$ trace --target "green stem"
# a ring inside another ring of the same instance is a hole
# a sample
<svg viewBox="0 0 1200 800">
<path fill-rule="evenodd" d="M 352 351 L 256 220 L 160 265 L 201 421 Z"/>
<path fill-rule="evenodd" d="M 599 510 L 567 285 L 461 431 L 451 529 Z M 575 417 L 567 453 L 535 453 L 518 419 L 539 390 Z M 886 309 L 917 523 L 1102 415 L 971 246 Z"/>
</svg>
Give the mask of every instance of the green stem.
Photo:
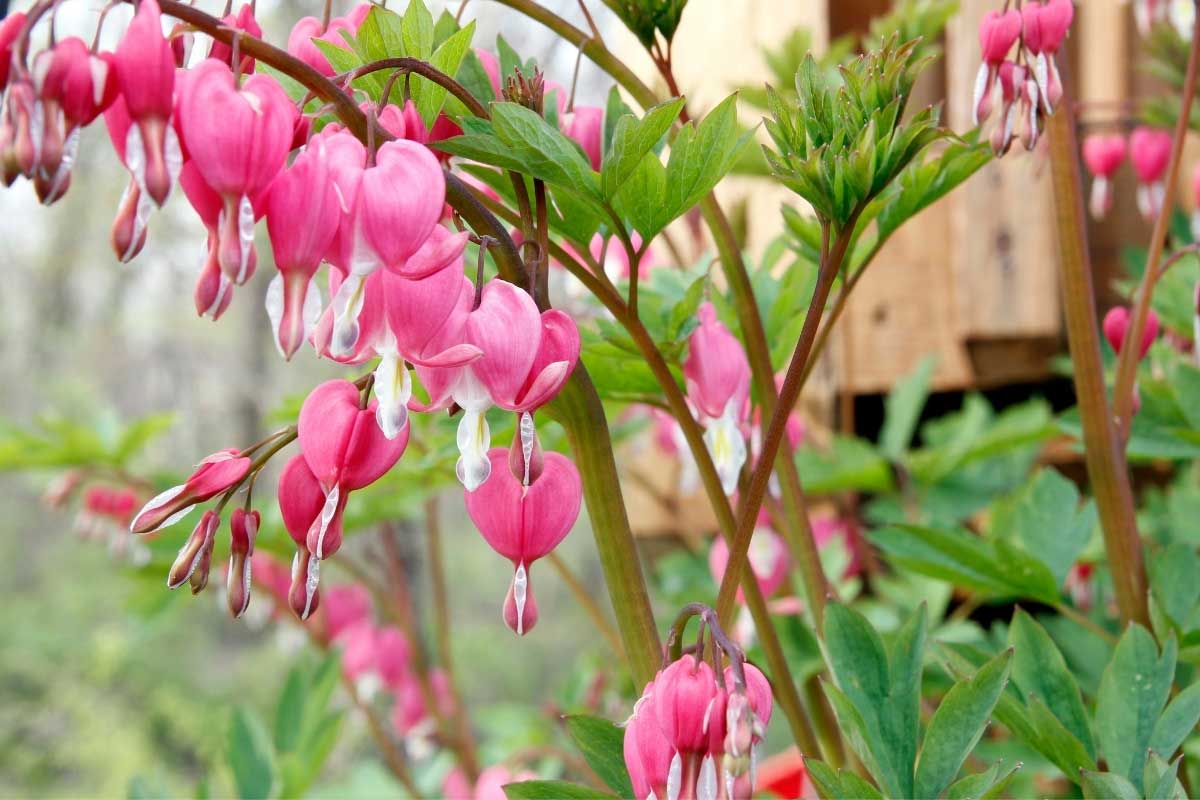
<svg viewBox="0 0 1200 800">
<path fill-rule="evenodd" d="M 1080 412 L 1087 470 L 1098 508 L 1107 557 L 1123 625 L 1134 621 L 1149 627 L 1145 574 L 1141 544 L 1136 525 L 1135 508 L 1128 467 L 1106 395 L 1090 257 L 1087 240 L 1075 124 L 1070 114 L 1062 111 L 1049 119 L 1048 130 L 1056 228 L 1058 234 L 1060 280 L 1075 387 Z"/>
<path fill-rule="evenodd" d="M 773 464 L 786 433 L 787 418 L 798 399 L 801 380 L 829 294 L 851 241 L 858 216 L 857 211 L 837 236 L 831 249 L 828 245 L 829 225 L 824 225 L 824 239 L 816 286 L 780 392 L 777 406 L 770 418 L 759 458 L 742 499 L 735 537 L 730 546 L 729 564 L 718 595 L 717 609 L 723 620 L 732 611 L 737 587 L 736 576 L 748 568 L 748 548 L 769 482 Z"/>
</svg>

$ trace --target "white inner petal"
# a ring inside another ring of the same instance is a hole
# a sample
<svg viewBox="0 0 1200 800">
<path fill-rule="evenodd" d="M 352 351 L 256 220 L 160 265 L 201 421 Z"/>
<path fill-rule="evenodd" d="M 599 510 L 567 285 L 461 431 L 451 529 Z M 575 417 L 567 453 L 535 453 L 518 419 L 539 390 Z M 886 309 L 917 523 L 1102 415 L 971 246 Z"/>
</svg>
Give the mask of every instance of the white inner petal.
<svg viewBox="0 0 1200 800">
<path fill-rule="evenodd" d="M 521 414 L 519 428 L 524 465 L 523 486 L 528 487 L 530 483 L 530 464 L 536 440 L 536 431 L 532 414 L 525 412 Z"/>
<path fill-rule="evenodd" d="M 697 788 L 697 800 L 717 800 L 718 783 L 714 758 L 710 755 L 706 755 L 702 761 Z"/>
<path fill-rule="evenodd" d="M 351 274 L 342 283 L 332 299 L 333 319 L 333 330 L 329 345 L 330 352 L 334 357 L 343 358 L 352 354 L 360 336 L 360 329 L 358 319 L 363 306 L 365 291 L 365 278 L 356 274 Z"/>
<path fill-rule="evenodd" d="M 676 751 L 670 763 L 667 779 L 667 790 L 668 800 L 678 800 L 680 795 L 682 776 L 682 763 L 680 754 Z"/>
<path fill-rule="evenodd" d="M 523 635 L 523 619 L 525 606 L 527 601 L 528 583 L 528 575 L 523 563 L 518 566 L 514 575 L 513 584 L 513 594 L 517 612 L 517 631 L 518 635 Z"/>
<path fill-rule="evenodd" d="M 320 526 L 315 553 L 315 559 L 321 559 L 325 557 L 323 547 L 324 539 L 330 525 L 336 513 L 340 494 L 340 486 L 336 485 L 326 494 L 326 500 L 320 515 Z"/>
<path fill-rule="evenodd" d="M 381 361 L 375 372 L 374 388 L 378 402 L 376 417 L 381 430 L 389 440 L 394 440 L 407 422 L 408 418 L 407 404 L 412 394 L 412 383 L 410 374 L 396 349 L 394 339 L 389 337 L 389 343 L 381 349 Z"/>
<path fill-rule="evenodd" d="M 273 337 L 277 350 L 281 356 L 287 358 L 281 341 L 281 326 L 285 303 L 283 274 L 277 273 L 269 283 L 264 300 L 264 305 L 271 323 Z"/>
<path fill-rule="evenodd" d="M 491 465 L 487 455 L 490 444 L 490 429 L 484 411 L 469 408 L 464 410 L 458 427 L 456 439 L 460 455 L 456 465 L 456 473 L 459 480 L 468 491 L 473 491 L 483 484 L 490 475 Z"/>
</svg>

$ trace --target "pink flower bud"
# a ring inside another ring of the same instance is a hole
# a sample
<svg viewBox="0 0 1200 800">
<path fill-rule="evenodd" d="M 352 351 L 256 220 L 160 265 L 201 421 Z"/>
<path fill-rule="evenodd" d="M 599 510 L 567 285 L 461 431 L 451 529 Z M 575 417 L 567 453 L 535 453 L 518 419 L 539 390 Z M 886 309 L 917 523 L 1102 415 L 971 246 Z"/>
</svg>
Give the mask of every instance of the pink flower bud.
<svg viewBox="0 0 1200 800">
<path fill-rule="evenodd" d="M 221 19 L 225 27 L 237 30 L 256 38 L 262 38 L 263 32 L 254 15 L 254 6 L 250 3 L 245 3 L 236 15 L 230 14 Z M 233 55 L 231 45 L 214 40 L 208 54 L 208 58 L 218 60 L 231 67 Z M 239 73 L 243 75 L 253 74 L 255 67 L 255 62 L 253 58 L 243 53 L 239 59 L 241 63 Z"/>
<path fill-rule="evenodd" d="M 249 470 L 251 459 L 238 454 L 238 450 L 230 448 L 210 455 L 202 460 L 195 471 L 184 484 L 173 487 L 153 498 L 138 512 L 129 528 L 135 533 L 148 533 L 173 524 L 181 519 L 195 505 L 206 501 L 226 491 L 240 483 Z"/>
<path fill-rule="evenodd" d="M 1115 352 L 1120 353 L 1126 339 L 1131 319 L 1131 314 L 1129 309 L 1123 306 L 1117 306 L 1109 310 L 1106 314 L 1103 321 L 1103 329 L 1105 337 Z M 1139 360 L 1145 357 L 1158 335 L 1160 326 L 1159 319 L 1151 308 L 1148 312 L 1138 353 Z"/>
<path fill-rule="evenodd" d="M 201 590 L 207 579 L 207 568 L 206 559 L 210 559 L 216 530 L 220 523 L 220 516 L 216 511 L 208 510 L 204 514 L 179 552 L 169 571 L 167 583 L 169 589 L 174 589 L 191 580 L 197 569 L 201 569 L 202 577 Z"/>
<path fill-rule="evenodd" d="M 21 11 L 14 11 L 6 17 L 0 20 L 0 92 L 8 85 L 12 56 L 13 46 L 25 23 L 26 19 L 25 13 Z"/>
<path fill-rule="evenodd" d="M 506 800 L 507 796 L 503 789 L 506 784 L 523 782 L 537 779 L 536 774 L 526 771 L 513 772 L 503 765 L 494 765 L 483 770 L 477 780 L 472 800 Z"/>
<path fill-rule="evenodd" d="M 600 171 L 604 139 L 604 109 L 590 106 L 576 106 L 574 111 L 566 115 L 563 121 L 563 133 L 576 142 L 583 150 L 593 170 Z"/>
<path fill-rule="evenodd" d="M 132 124 L 118 146 L 126 164 L 137 178 L 144 192 L 159 206 L 165 203 L 182 161 L 179 144 L 174 130 L 169 123 L 173 110 L 175 75 L 175 56 L 162 31 L 160 10 L 156 0 L 143 0 L 116 51 L 114 60 L 118 86 Z"/>
<path fill-rule="evenodd" d="M 230 521 L 231 537 L 229 570 L 227 576 L 227 599 L 230 612 L 235 619 L 243 615 L 250 602 L 252 570 L 252 560 L 255 541 L 260 524 L 261 516 L 257 510 L 247 511 L 243 508 L 237 508 L 231 514 Z"/>
<path fill-rule="evenodd" d="M 581 481 L 576 468 L 565 456 L 557 453 L 545 453 L 542 473 L 526 486 L 506 468 L 507 452 L 500 447 L 489 451 L 490 475 L 477 490 L 464 493 L 469 515 L 487 543 L 498 553 L 513 563 L 514 575 L 504 606 L 505 623 L 520 636 L 526 634 L 536 622 L 537 612 L 529 572 L 532 564 L 552 551 L 567 534 L 578 517 L 582 495 Z"/>
</svg>

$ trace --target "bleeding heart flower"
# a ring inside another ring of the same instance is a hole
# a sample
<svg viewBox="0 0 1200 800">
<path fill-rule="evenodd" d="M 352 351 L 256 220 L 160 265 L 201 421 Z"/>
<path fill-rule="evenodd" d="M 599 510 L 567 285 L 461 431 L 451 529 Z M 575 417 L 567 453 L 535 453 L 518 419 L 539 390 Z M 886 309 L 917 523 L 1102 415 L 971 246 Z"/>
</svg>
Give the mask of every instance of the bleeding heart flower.
<svg viewBox="0 0 1200 800">
<path fill-rule="evenodd" d="M 83 40 L 77 37 L 69 37 L 59 41 L 52 49 L 41 51 L 34 59 L 32 73 L 33 83 L 41 104 L 43 124 L 38 176 L 44 185 L 39 191 L 42 201 L 48 204 L 58 199 L 65 191 L 78 150 L 80 128 L 90 124 L 116 99 L 117 87 L 112 54 L 93 54 Z"/>
<path fill-rule="evenodd" d="M 210 455 L 203 459 L 185 483 L 171 488 L 151 499 L 137 514 L 130 525 L 131 532 L 142 534 L 152 532 L 175 523 L 188 513 L 194 505 L 208 500 L 240 483 L 249 470 L 251 459 L 230 448 Z"/>
<path fill-rule="evenodd" d="M 688 399 L 697 411 L 701 424 L 706 427 L 705 440 L 726 492 L 731 495 L 736 489 L 738 475 L 747 457 L 747 449 L 741 428 L 748 414 L 750 372 L 747 358 L 740 342 L 717 318 L 715 308 L 707 301 L 697 310 L 700 324 L 689 338 L 689 353 L 683 368 L 688 390 Z"/>
<path fill-rule="evenodd" d="M 223 271 L 236 284 L 243 284 L 253 272 L 254 209 L 250 199 L 265 191 L 283 168 L 291 145 L 297 112 L 294 104 L 275 80 L 265 75 L 252 75 L 240 89 L 229 66 L 215 59 L 207 59 L 190 71 L 182 89 L 179 105 L 179 119 L 185 145 L 201 177 L 222 199 L 219 233 L 218 259 Z"/>
<path fill-rule="evenodd" d="M 345 354 L 358 338 L 355 331 L 365 278 L 381 267 L 402 270 L 404 262 L 415 255 L 433 232 L 441 215 L 445 194 L 445 182 L 441 166 L 427 147 L 410 141 L 400 140 L 385 143 L 378 151 L 375 166 L 356 170 L 349 159 L 335 169 L 335 179 L 343 195 L 343 214 L 331 262 L 347 274 L 332 302 L 334 326 L 331 348 L 335 354 Z"/>
<path fill-rule="evenodd" d="M 1032 56 L 1033 72 L 1046 113 L 1051 113 L 1062 97 L 1061 79 L 1054 57 L 1063 42 L 1073 20 L 1074 6 L 1072 0 L 1051 0 L 1046 4 L 1029 2 L 1022 9 L 1023 43 L 1025 48 Z"/>
<path fill-rule="evenodd" d="M 351 382 L 332 379 L 315 388 L 302 405 L 298 422 L 298 439 L 306 462 L 319 484 L 325 500 L 320 513 L 310 526 L 306 539 L 308 550 L 318 559 L 326 558 L 337 550 L 341 543 L 340 526 L 333 526 L 334 519 L 339 518 L 349 492 L 370 485 L 393 467 L 405 450 L 408 440 L 407 424 L 394 440 L 384 436 L 375 421 L 377 401 L 373 401 L 365 408 L 360 407 L 360 391 Z"/>
<path fill-rule="evenodd" d="M 175 56 L 162 31 L 161 13 L 156 0 L 142 0 L 132 21 L 117 48 L 114 59 L 117 83 L 131 122 L 118 146 L 122 159 L 137 181 L 141 191 L 160 207 L 164 204 L 182 165 L 182 153 L 177 134 L 170 122 L 174 104 Z"/>
<path fill-rule="evenodd" d="M 297 546 L 297 552 L 293 561 L 290 586 L 286 600 L 298 618 L 305 620 L 318 609 L 320 560 L 313 557 L 307 547 L 309 530 L 320 524 L 326 508 L 326 494 L 301 453 L 287 461 L 280 474 L 277 492 L 278 502 L 285 528 Z M 336 505 L 325 526 L 325 536 L 332 540 L 341 541 L 341 508 Z"/>
<path fill-rule="evenodd" d="M 994 153 L 998 156 L 1006 154 L 1010 148 L 1015 134 L 1018 110 L 1017 105 L 1022 95 L 1026 79 L 1026 68 L 1010 61 L 1006 61 L 1000 66 L 999 83 L 1001 89 L 1002 107 L 999 124 L 993 129 L 990 141 Z"/>
<path fill-rule="evenodd" d="M 982 61 L 976 80 L 973 101 L 973 124 L 978 125 L 990 116 L 992 105 L 992 96 L 1000 66 L 1021 34 L 1022 20 L 1020 12 L 1013 9 L 1003 13 L 994 10 L 987 13 L 980 24 L 979 33 Z"/>
<path fill-rule="evenodd" d="M 261 520 L 261 514 L 256 510 L 247 511 L 243 508 L 236 508 L 231 514 L 230 520 L 231 538 L 231 551 L 229 567 L 227 575 L 227 599 L 230 612 L 234 618 L 242 617 L 249 605 L 251 591 L 252 569 L 252 561 L 255 541 Z"/>
<path fill-rule="evenodd" d="M 288 39 L 287 46 L 288 52 L 311 66 L 327 78 L 336 74 L 328 59 L 314 43 L 314 38 L 346 50 L 346 40 L 342 37 L 341 31 L 354 37 L 370 9 L 370 4 L 365 3 L 358 6 L 347 16 L 330 19 L 328 27 L 323 27 L 321 20 L 311 16 L 302 18 L 294 25 Z"/>
<path fill-rule="evenodd" d="M 1137 205 L 1144 218 L 1152 221 L 1161 212 L 1165 193 L 1164 177 L 1169 166 L 1173 144 L 1173 138 L 1170 132 L 1145 126 L 1140 126 L 1132 132 L 1129 141 L 1130 157 L 1139 182 L 1137 193 Z"/>
<path fill-rule="evenodd" d="M 338 640 L 364 624 L 370 624 L 373 606 L 370 592 L 362 585 L 355 583 L 342 583 L 327 588 L 322 606 L 323 634 L 330 641 Z"/>
<path fill-rule="evenodd" d="M 630 776 L 635 798 L 645 800 L 652 798 L 669 798 L 668 783 L 671 766 L 675 753 L 674 749 L 659 728 L 654 706 L 654 693 L 656 682 L 652 681 L 646 685 L 641 697 L 635 705 L 633 713 L 625 725 L 623 748 L 624 761 Z"/>
<path fill-rule="evenodd" d="M 521 636 L 534 627 L 539 616 L 528 572 L 534 561 L 550 553 L 568 533 L 578 517 L 582 495 L 581 481 L 575 466 L 564 456 L 557 453 L 545 453 L 542 473 L 526 485 L 504 466 L 509 454 L 502 447 L 489 451 L 490 475 L 476 490 L 464 493 L 468 514 L 490 546 L 514 565 L 514 576 L 504 603 L 503 615 L 506 625 Z"/>
<path fill-rule="evenodd" d="M 759 523 L 754 532 L 748 552 L 749 562 L 764 597 L 770 598 L 786 584 L 791 564 L 789 552 L 781 536 L 765 525 L 767 521 L 760 514 Z M 708 560 L 711 575 L 718 584 L 724 576 L 729 557 L 728 543 L 718 535 L 710 548 Z M 744 604 L 744 597 L 739 587 L 737 600 Z"/>
<path fill-rule="evenodd" d="M 290 359 L 310 333 L 320 314 L 320 294 L 313 278 L 337 232 L 339 217 L 338 193 L 330 178 L 329 161 L 323 140 L 318 139 L 295 159 L 291 167 L 273 182 L 267 198 L 267 225 L 278 272 L 269 285 L 266 297 L 266 306 L 277 348 L 284 359 Z"/>
<path fill-rule="evenodd" d="M 593 170 L 600 171 L 604 139 L 604 109 L 590 106 L 576 106 L 574 110 L 566 115 L 563 120 L 563 133 L 580 145 L 587 156 Z"/>
<path fill-rule="evenodd" d="M 1120 353 L 1127 337 L 1131 320 L 1131 314 L 1129 308 L 1122 306 L 1117 306 L 1109 310 L 1106 314 L 1103 321 L 1103 333 L 1115 352 Z M 1158 336 L 1160 324 L 1157 314 L 1150 308 L 1146 321 L 1138 352 L 1139 360 L 1144 358 Z"/>
<path fill-rule="evenodd" d="M 255 17 L 254 6 L 250 3 L 244 3 L 237 15 L 229 14 L 222 19 L 224 27 L 242 32 L 254 38 L 262 38 L 263 32 Z M 233 55 L 231 46 L 223 42 L 214 40 L 208 54 L 208 58 L 215 59 L 233 68 Z M 246 76 L 255 72 L 255 59 L 243 53 L 239 59 L 240 63 L 239 74 Z"/>
<path fill-rule="evenodd" d="M 1113 200 L 1112 177 L 1126 157 L 1127 147 L 1124 137 L 1118 134 L 1109 135 L 1093 134 L 1085 138 L 1082 149 L 1084 163 L 1093 177 L 1089 207 L 1094 218 L 1102 219 L 1112 207 Z"/>
<path fill-rule="evenodd" d="M 0 92 L 7 87 L 10 73 L 13 46 L 25 23 L 26 19 L 25 13 L 21 11 L 15 11 L 0 20 Z"/>
</svg>

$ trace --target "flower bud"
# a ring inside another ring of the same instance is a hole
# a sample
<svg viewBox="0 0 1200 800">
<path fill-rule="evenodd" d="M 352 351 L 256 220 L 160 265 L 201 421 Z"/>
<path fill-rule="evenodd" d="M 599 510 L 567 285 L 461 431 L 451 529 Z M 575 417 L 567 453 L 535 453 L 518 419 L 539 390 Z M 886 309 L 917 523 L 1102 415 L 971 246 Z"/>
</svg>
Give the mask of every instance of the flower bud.
<svg viewBox="0 0 1200 800">
<path fill-rule="evenodd" d="M 288 604 L 299 619 L 306 620 L 316 611 L 320 604 L 319 583 L 320 560 L 312 556 L 302 545 L 297 551 L 293 561 L 291 584 L 288 596 Z"/>
<path fill-rule="evenodd" d="M 232 512 L 230 519 L 231 538 L 229 571 L 227 577 L 227 598 L 229 610 L 234 618 L 241 617 L 250 603 L 251 587 L 252 559 L 255 541 L 259 527 L 261 516 L 257 510 L 247 511 L 241 507 Z"/>
<path fill-rule="evenodd" d="M 1119 354 L 1125 342 L 1131 320 L 1131 315 L 1129 309 L 1122 306 L 1111 308 L 1106 314 L 1103 321 L 1103 332 L 1112 349 Z M 1158 335 L 1160 325 L 1159 320 L 1154 311 L 1149 309 L 1138 353 L 1138 360 L 1144 359 Z"/>
<path fill-rule="evenodd" d="M 210 559 L 216 530 L 220 523 L 220 516 L 215 510 L 207 510 L 179 552 L 169 572 L 167 582 L 168 588 L 175 589 L 190 580 L 198 568 L 203 568 L 199 589 L 193 582 L 194 593 L 200 591 L 207 581 L 208 561 Z"/>
<path fill-rule="evenodd" d="M 118 205 L 118 210 L 111 229 L 110 240 L 115 254 L 122 263 L 127 263 L 139 254 L 144 246 L 147 238 L 147 225 L 151 206 L 149 200 L 142 192 L 136 179 L 131 179 Z"/>
<path fill-rule="evenodd" d="M 177 522 L 196 504 L 208 500 L 240 483 L 248 471 L 251 463 L 250 458 L 238 455 L 238 450 L 228 449 L 213 454 L 202 460 L 195 471 L 184 484 L 173 487 L 150 500 L 139 512 L 129 527 L 135 533 L 149 533 Z"/>
</svg>

